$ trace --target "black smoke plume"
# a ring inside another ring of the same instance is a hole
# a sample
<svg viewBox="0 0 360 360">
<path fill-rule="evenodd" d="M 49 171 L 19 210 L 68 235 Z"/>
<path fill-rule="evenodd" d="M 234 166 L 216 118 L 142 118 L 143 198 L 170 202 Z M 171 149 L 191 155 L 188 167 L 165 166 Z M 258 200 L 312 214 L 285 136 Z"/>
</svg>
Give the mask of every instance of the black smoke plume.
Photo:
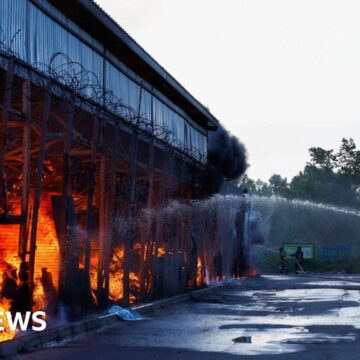
<svg viewBox="0 0 360 360">
<path fill-rule="evenodd" d="M 248 167 L 246 150 L 243 144 L 239 140 L 239 139 L 229 133 L 223 126 L 219 125 L 217 131 L 213 133 L 210 133 L 208 148 L 208 157 L 209 177 L 213 187 L 212 191 L 217 191 L 223 180 L 227 180 L 230 181 L 236 179 L 242 175 Z"/>
</svg>

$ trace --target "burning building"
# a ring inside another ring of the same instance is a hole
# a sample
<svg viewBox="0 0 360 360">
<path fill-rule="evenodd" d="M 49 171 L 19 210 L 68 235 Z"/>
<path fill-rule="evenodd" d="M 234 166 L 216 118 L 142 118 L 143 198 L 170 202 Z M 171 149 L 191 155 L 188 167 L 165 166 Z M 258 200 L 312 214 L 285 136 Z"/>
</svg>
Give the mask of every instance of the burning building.
<svg viewBox="0 0 360 360">
<path fill-rule="evenodd" d="M 209 212 L 200 227 L 194 200 L 204 198 L 211 192 L 207 179 L 208 169 L 207 157 L 208 135 L 219 127 L 218 121 L 122 29 L 91 0 L 60 1 L 56 0 L 2 0 L 0 4 L 0 264 L 2 307 L 13 310 L 45 309 L 50 317 L 59 312 L 59 305 L 66 306 L 70 315 L 77 316 L 84 310 L 113 301 L 126 304 L 181 292 L 204 284 L 207 266 L 211 268 L 220 240 L 211 221 L 216 222 L 216 214 Z"/>
</svg>

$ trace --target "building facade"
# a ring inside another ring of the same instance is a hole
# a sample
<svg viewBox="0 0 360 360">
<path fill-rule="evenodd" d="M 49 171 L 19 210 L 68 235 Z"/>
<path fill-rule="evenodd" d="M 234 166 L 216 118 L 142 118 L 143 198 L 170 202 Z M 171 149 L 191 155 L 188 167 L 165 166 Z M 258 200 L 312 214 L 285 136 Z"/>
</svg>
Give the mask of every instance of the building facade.
<svg viewBox="0 0 360 360">
<path fill-rule="evenodd" d="M 75 317 L 85 310 L 112 301 L 126 303 L 178 293 L 205 284 L 205 266 L 211 267 L 212 258 L 219 248 L 215 230 L 209 230 L 208 223 L 200 221 L 190 202 L 206 195 L 207 142 L 209 131 L 217 130 L 217 120 L 91 0 L 60 1 L 54 0 L 2 0 L 0 4 L 0 117 L 1 121 L 0 144 L 0 265 L 3 281 L 1 287 L 1 307 L 17 311 L 28 309 L 46 309 L 50 317 L 57 315 L 60 303 Z"/>
</svg>

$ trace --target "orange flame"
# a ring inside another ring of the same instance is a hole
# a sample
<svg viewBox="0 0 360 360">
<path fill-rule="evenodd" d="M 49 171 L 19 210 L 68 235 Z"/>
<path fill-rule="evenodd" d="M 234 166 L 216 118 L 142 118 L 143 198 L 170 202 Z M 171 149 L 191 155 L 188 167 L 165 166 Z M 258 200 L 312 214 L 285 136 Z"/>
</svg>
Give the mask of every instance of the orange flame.
<svg viewBox="0 0 360 360">
<path fill-rule="evenodd" d="M 2 316 L 0 316 L 2 320 L 2 326 L 4 327 L 4 331 L 0 331 L 0 342 L 10 340 L 14 338 L 18 331 L 19 330 L 11 330 L 9 326 L 5 312 L 10 310 L 11 302 L 3 297 L 1 300 L 0 298 L 0 312 L 2 312 Z"/>
<path fill-rule="evenodd" d="M 110 263 L 109 286 L 109 298 L 114 301 L 119 300 L 123 298 L 123 276 L 124 270 L 123 272 L 124 254 L 124 246 L 122 245 L 114 249 L 112 258 Z"/>
<path fill-rule="evenodd" d="M 253 267 L 249 269 L 245 272 L 245 277 L 253 277 L 257 275 L 258 274 L 256 269 L 257 268 Z"/>
<path fill-rule="evenodd" d="M 157 252 L 157 256 L 159 257 L 163 257 L 167 254 L 166 253 L 165 247 L 159 247 Z"/>
<path fill-rule="evenodd" d="M 33 311 L 46 310 L 48 304 L 47 303 L 42 284 L 41 285 L 42 268 L 45 267 L 51 272 L 55 287 L 58 288 L 59 260 L 59 247 L 54 223 L 51 211 L 51 194 L 45 194 L 42 199 L 39 211 L 37 235 L 37 245 L 34 274 Z M 17 278 L 19 271 L 21 260 L 18 255 L 18 244 L 20 225 L 1 225 L 0 227 L 0 281 L 2 281 L 5 272 L 13 272 L 17 274 L 13 276 L 19 286 L 19 281 Z M 16 335 L 17 331 L 10 331 L 7 325 L 6 319 L 2 319 L 6 331 L 0 333 L 0 342 L 11 339 Z M 11 306 L 11 301 L 4 298 L 0 298 L 0 311 L 8 311 Z M 18 213 L 20 204 L 14 201 L 12 204 L 12 213 Z"/>
<path fill-rule="evenodd" d="M 109 298 L 113 301 L 118 301 L 122 300 L 124 295 L 123 292 L 123 280 L 124 272 L 123 268 L 124 260 L 124 246 L 120 245 L 114 249 L 112 258 L 110 263 L 109 286 Z M 129 297 L 130 303 L 134 303 L 137 299 L 133 292 L 138 292 L 140 289 L 140 278 L 139 274 L 131 271 L 129 273 L 130 288 L 132 292 Z M 141 244 L 135 243 L 132 248 L 139 256 L 141 253 Z"/>
<path fill-rule="evenodd" d="M 204 283 L 204 270 L 202 262 L 202 260 L 199 256 L 197 259 L 197 272 L 196 285 L 198 286 L 202 286 Z"/>
</svg>

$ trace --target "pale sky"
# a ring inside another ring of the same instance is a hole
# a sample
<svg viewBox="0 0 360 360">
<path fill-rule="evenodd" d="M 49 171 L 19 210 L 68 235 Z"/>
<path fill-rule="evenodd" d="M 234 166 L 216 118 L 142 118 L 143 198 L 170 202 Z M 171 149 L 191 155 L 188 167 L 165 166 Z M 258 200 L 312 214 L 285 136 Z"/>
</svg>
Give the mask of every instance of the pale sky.
<svg viewBox="0 0 360 360">
<path fill-rule="evenodd" d="M 100 5 L 148 52 L 219 119 L 226 127 L 244 143 L 248 150 L 250 166 L 248 173 L 250 177 L 266 180 L 275 172 L 290 178 L 303 168 L 308 159 L 308 147 L 321 146 L 327 148 L 338 148 L 342 137 L 353 137 L 360 148 L 360 1 L 356 0 L 96 0 Z"/>
</svg>

